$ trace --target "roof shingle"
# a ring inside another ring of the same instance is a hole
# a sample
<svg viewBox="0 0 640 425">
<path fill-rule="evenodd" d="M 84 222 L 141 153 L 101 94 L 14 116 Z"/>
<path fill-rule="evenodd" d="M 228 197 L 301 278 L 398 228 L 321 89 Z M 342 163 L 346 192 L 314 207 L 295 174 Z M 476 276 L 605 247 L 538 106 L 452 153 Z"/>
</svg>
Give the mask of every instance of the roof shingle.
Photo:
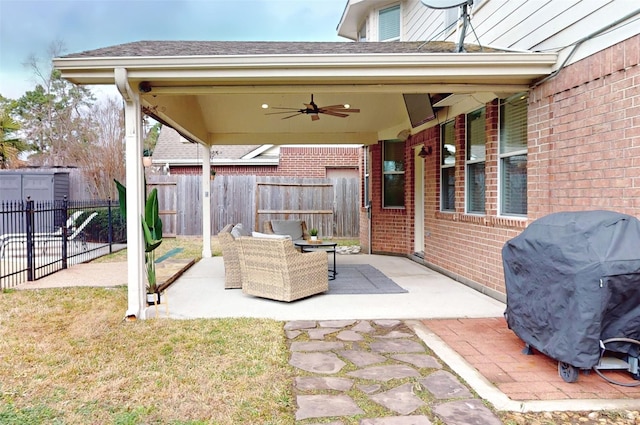
<svg viewBox="0 0 640 425">
<path fill-rule="evenodd" d="M 167 126 L 163 126 L 160 132 L 153 154 L 154 161 L 175 161 L 196 160 L 202 158 L 202 147 L 198 144 L 189 142 L 182 138 L 176 130 Z M 240 159 L 249 153 L 261 146 L 259 145 L 217 145 L 211 148 L 216 152 L 215 159 Z"/>
<path fill-rule="evenodd" d="M 440 41 L 422 42 L 280 42 L 258 41 L 253 42 L 237 41 L 138 41 L 66 55 L 65 58 L 99 57 L 148 57 L 171 56 L 183 57 L 188 56 L 224 56 L 231 55 L 235 56 L 258 55 L 334 55 L 383 54 L 451 53 L 455 51 L 456 43 Z M 470 53 L 491 52 L 499 52 L 498 50 L 474 45 L 465 45 L 466 51 Z"/>
</svg>

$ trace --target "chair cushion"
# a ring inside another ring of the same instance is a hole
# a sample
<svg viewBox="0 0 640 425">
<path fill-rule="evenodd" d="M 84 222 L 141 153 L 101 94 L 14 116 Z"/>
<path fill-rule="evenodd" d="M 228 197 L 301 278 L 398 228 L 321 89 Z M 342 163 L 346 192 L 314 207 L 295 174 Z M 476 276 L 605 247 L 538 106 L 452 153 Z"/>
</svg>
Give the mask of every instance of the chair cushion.
<svg viewBox="0 0 640 425">
<path fill-rule="evenodd" d="M 251 233 L 243 228 L 242 223 L 238 223 L 232 228 L 231 233 L 236 239 L 242 236 L 251 236 Z"/>
<path fill-rule="evenodd" d="M 288 235 L 294 240 L 298 240 L 303 239 L 302 223 L 301 220 L 272 220 L 271 222 L 274 233 L 280 235 Z"/>
<path fill-rule="evenodd" d="M 268 234 L 257 232 L 252 232 L 251 236 L 255 237 L 271 239 L 290 239 L 292 238 L 288 235 Z"/>
</svg>

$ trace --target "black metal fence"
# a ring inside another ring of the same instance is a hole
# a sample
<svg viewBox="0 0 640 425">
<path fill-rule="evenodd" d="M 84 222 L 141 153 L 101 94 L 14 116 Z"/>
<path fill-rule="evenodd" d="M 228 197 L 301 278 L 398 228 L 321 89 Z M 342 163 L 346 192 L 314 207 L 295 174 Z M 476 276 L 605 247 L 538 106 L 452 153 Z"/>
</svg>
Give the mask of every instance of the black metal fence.
<svg viewBox="0 0 640 425">
<path fill-rule="evenodd" d="M 126 243 L 126 222 L 120 214 L 118 202 L 107 200 L 79 201 L 35 201 L 29 199 L 22 201 L 0 202 L 0 289 L 7 289 L 23 282 L 36 280 L 77 263 L 85 262 L 114 251 L 114 246 Z"/>
</svg>

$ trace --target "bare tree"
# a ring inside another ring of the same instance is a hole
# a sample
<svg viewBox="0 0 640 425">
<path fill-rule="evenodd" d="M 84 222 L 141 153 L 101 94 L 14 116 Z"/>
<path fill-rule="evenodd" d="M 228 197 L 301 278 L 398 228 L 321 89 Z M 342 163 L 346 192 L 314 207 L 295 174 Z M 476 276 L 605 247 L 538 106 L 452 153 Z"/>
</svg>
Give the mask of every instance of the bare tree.
<svg viewBox="0 0 640 425">
<path fill-rule="evenodd" d="M 117 198 L 117 192 L 113 180 L 123 181 L 125 176 L 125 154 L 124 110 L 121 102 L 115 96 L 94 104 L 91 109 L 89 126 L 91 130 L 90 143 L 79 158 L 78 163 L 87 182 L 87 190 L 93 197 L 98 199 Z"/>
</svg>

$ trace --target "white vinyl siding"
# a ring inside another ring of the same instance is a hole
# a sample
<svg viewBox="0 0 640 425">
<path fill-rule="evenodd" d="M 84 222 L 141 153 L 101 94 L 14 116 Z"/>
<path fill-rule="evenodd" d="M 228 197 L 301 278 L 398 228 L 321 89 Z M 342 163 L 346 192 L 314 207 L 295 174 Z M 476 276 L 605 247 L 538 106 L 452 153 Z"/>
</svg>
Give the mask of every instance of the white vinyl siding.
<svg viewBox="0 0 640 425">
<path fill-rule="evenodd" d="M 476 1 L 470 9 L 472 30 L 468 31 L 465 42 L 473 44 L 478 44 L 477 36 L 481 45 L 498 48 L 541 51 L 562 51 L 566 55 L 575 42 L 632 12 L 637 6 L 633 0 L 618 0 L 596 1 L 570 0 L 543 1 L 535 0 L 501 1 L 484 0 L 480 2 Z M 420 0 L 407 0 L 403 5 L 403 40 L 408 41 L 443 40 L 454 42 L 458 41 L 456 32 L 442 33 L 446 13 L 459 12 L 459 8 L 452 8 L 451 11 L 427 8 Z M 638 34 L 637 25 L 631 20 L 583 43 L 571 58 L 570 64 Z"/>
<path fill-rule="evenodd" d="M 443 15 L 444 22 L 445 34 L 448 35 L 452 33 L 456 30 L 457 26 L 456 24 L 458 20 L 459 14 L 459 10 L 458 6 L 453 8 L 445 9 Z"/>
</svg>

